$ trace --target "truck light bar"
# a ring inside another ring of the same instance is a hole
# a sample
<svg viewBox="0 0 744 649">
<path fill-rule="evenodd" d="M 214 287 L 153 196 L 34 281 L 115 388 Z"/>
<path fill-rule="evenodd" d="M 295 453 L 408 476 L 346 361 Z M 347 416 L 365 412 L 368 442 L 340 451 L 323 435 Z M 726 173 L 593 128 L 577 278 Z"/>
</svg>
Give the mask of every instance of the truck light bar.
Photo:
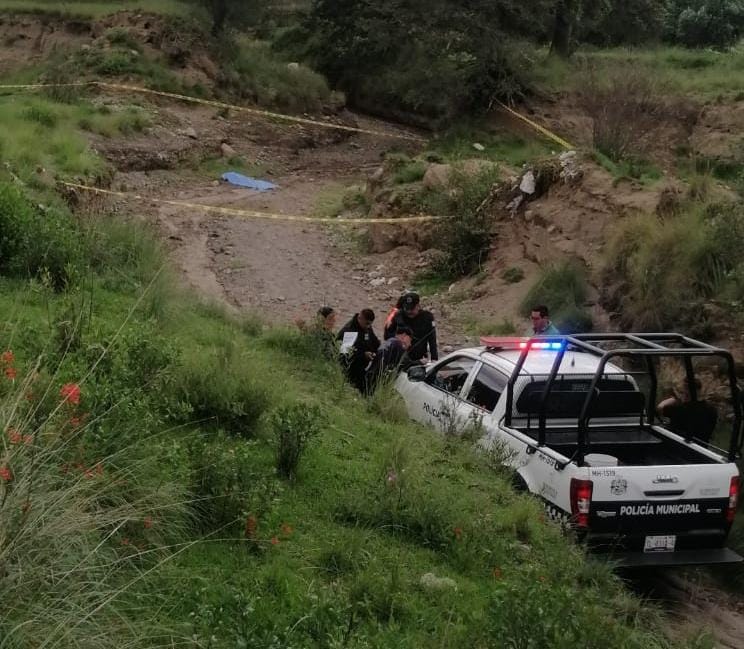
<svg viewBox="0 0 744 649">
<path fill-rule="evenodd" d="M 501 337 L 485 336 L 480 339 L 481 344 L 488 348 L 503 350 L 523 350 L 528 349 L 560 351 L 564 345 L 564 341 L 560 340 L 533 340 L 529 338 L 519 337 Z"/>
</svg>

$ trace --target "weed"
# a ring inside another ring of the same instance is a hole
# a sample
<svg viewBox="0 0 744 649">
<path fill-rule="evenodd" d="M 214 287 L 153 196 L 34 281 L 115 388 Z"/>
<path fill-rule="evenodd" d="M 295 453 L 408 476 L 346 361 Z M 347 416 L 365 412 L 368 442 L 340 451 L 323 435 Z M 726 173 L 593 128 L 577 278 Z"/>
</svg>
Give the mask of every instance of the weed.
<svg viewBox="0 0 744 649">
<path fill-rule="evenodd" d="M 426 173 L 427 165 L 425 162 L 414 160 L 400 167 L 395 173 L 392 180 L 397 184 L 406 184 L 421 181 Z"/>
<path fill-rule="evenodd" d="M 510 284 L 519 283 L 524 279 L 525 275 L 524 270 L 518 267 L 510 267 L 502 272 L 501 277 L 503 281 Z"/>
<path fill-rule="evenodd" d="M 319 434 L 324 419 L 318 406 L 309 406 L 305 404 L 297 404 L 297 405 L 280 408 L 272 414 L 271 423 L 276 442 L 276 468 L 279 475 L 286 479 L 296 479 L 300 460 L 310 441 Z"/>
<path fill-rule="evenodd" d="M 142 48 L 141 44 L 137 38 L 124 28 L 119 27 L 117 28 L 113 28 L 107 31 L 104 36 L 111 45 L 118 45 L 140 53 L 142 52 Z"/>
</svg>

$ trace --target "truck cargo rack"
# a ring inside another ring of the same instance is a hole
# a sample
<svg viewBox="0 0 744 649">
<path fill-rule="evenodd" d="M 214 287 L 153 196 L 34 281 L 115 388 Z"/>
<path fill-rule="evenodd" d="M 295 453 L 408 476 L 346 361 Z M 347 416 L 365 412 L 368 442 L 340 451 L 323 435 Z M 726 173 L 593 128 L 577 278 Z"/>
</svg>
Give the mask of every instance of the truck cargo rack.
<svg viewBox="0 0 744 649">
<path fill-rule="evenodd" d="M 543 389 L 539 407 L 538 447 L 545 446 L 548 401 L 567 351 L 579 351 L 589 353 L 599 358 L 599 362 L 580 410 L 578 421 L 578 447 L 572 460 L 582 466 L 589 447 L 589 424 L 593 406 L 600 392 L 598 388 L 604 375 L 607 364 L 615 357 L 643 360 L 650 380 L 650 388 L 646 405 L 646 426 L 651 427 L 655 422 L 658 382 L 654 358 L 678 358 L 684 361 L 687 386 L 692 401 L 698 401 L 693 359 L 700 357 L 717 357 L 725 360 L 728 385 L 731 393 L 730 399 L 734 414 L 730 442 L 728 448 L 728 461 L 735 462 L 741 451 L 742 435 L 742 399 L 737 383 L 734 359 L 730 352 L 676 333 L 608 333 L 604 334 L 584 334 L 552 336 L 541 336 L 525 339 L 519 346 L 521 352 L 507 385 L 507 395 L 505 425 L 511 428 L 514 405 L 514 388 L 518 379 L 526 375 L 522 372 L 530 352 L 548 349 L 555 351 L 555 359 Z M 621 347 L 605 350 L 600 345 L 617 342 Z"/>
</svg>

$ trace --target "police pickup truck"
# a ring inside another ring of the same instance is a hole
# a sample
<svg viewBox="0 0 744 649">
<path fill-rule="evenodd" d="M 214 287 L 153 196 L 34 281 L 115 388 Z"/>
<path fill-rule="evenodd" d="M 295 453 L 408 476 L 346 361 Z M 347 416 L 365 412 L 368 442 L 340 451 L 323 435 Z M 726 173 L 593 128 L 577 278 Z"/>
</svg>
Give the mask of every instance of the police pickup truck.
<svg viewBox="0 0 744 649">
<path fill-rule="evenodd" d="M 396 386 L 412 419 L 444 431 L 474 424 L 482 434 L 479 444 L 486 450 L 497 450 L 501 460 L 515 470 L 515 484 L 542 499 L 550 516 L 569 524 L 593 551 L 608 553 L 617 564 L 626 566 L 734 563 L 743 559 L 724 545 L 735 516 L 741 483 L 736 461 L 740 457 L 742 438 L 742 403 L 731 353 L 677 334 L 588 334 L 542 338 L 483 338 L 481 347 L 458 351 L 427 367 L 414 366 L 398 378 Z M 725 450 L 711 444 L 711 431 L 674 431 L 657 416 L 658 378 L 661 366 L 680 365 L 689 389 L 689 421 L 696 423 L 695 406 L 706 403 L 698 400 L 696 371 L 703 362 L 724 370 L 732 426 Z"/>
</svg>

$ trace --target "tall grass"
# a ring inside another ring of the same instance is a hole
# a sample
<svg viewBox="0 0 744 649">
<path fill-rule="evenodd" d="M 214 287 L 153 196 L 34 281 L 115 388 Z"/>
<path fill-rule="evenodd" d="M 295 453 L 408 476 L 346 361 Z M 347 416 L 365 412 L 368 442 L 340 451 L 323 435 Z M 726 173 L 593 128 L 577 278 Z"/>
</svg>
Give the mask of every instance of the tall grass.
<svg viewBox="0 0 744 649">
<path fill-rule="evenodd" d="M 733 312 L 739 312 L 744 294 L 744 272 L 738 251 L 744 242 L 744 219 L 740 206 L 693 201 L 684 205 L 679 215 L 662 220 L 647 216 L 639 216 L 626 221 L 617 229 L 608 249 L 608 259 L 604 274 L 608 305 L 616 312 L 624 326 L 647 330 L 683 329 L 702 336 L 709 336 L 711 332 L 704 305 L 712 300 L 724 301 Z"/>
</svg>

